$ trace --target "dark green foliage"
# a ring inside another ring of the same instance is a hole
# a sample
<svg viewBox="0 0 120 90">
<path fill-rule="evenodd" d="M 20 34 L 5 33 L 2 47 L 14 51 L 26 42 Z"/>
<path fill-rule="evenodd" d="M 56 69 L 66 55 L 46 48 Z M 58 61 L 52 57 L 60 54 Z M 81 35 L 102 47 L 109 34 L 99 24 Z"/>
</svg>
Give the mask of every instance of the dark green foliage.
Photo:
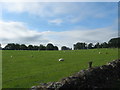
<svg viewBox="0 0 120 90">
<path fill-rule="evenodd" d="M 33 50 L 34 49 L 33 45 L 29 45 L 28 48 L 28 50 Z"/>
<path fill-rule="evenodd" d="M 38 50 L 39 48 L 39 46 L 33 46 L 33 50 Z"/>
<path fill-rule="evenodd" d="M 49 43 L 48 45 L 47 43 L 46 50 L 54 50 L 54 48 L 53 44 Z"/>
<path fill-rule="evenodd" d="M 92 49 L 93 48 L 93 44 L 91 43 L 88 44 L 88 49 Z"/>
<path fill-rule="evenodd" d="M 0 45 L 0 51 L 2 48 L 0 43 Z"/>
<path fill-rule="evenodd" d="M 108 48 L 108 44 L 105 42 L 101 44 L 101 48 Z"/>
<path fill-rule="evenodd" d="M 54 50 L 59 50 L 57 46 L 54 46 Z"/>
<path fill-rule="evenodd" d="M 112 39 L 108 41 L 109 47 L 120 48 L 120 37 L 116 38 L 112 38 Z"/>
<path fill-rule="evenodd" d="M 20 50 L 27 50 L 28 49 L 26 45 L 24 44 L 20 44 L 22 45 L 18 45 L 20 46 Z"/>
<path fill-rule="evenodd" d="M 39 50 L 46 50 L 46 47 L 42 45 L 40 45 L 39 48 Z"/>
<path fill-rule="evenodd" d="M 74 44 L 74 50 L 85 49 L 86 49 L 86 43 L 82 43 L 78 42 L 79 43 Z"/>
<path fill-rule="evenodd" d="M 64 46 L 63 47 L 62 45 L 61 50 L 73 50 L 71 48 Z"/>
<path fill-rule="evenodd" d="M 100 48 L 100 46 L 99 42 L 97 42 L 94 47 L 95 48 Z"/>
<path fill-rule="evenodd" d="M 16 48 L 16 47 L 14 43 L 10 43 L 6 45 L 5 48 L 7 50 L 15 50 Z"/>
<path fill-rule="evenodd" d="M 18 44 L 16 44 L 14 48 L 17 50 L 21 50 L 20 49 L 22 45 Z"/>
</svg>

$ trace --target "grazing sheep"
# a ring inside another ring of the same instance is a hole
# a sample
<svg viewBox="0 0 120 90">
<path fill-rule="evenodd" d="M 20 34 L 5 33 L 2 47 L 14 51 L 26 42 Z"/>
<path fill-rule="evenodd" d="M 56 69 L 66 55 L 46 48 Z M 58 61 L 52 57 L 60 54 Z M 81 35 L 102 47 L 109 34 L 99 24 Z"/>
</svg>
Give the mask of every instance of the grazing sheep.
<svg viewBox="0 0 120 90">
<path fill-rule="evenodd" d="M 60 58 L 59 61 L 64 61 L 64 59 L 62 58 Z"/>
<path fill-rule="evenodd" d="M 101 54 L 101 52 L 98 53 Z"/>
</svg>

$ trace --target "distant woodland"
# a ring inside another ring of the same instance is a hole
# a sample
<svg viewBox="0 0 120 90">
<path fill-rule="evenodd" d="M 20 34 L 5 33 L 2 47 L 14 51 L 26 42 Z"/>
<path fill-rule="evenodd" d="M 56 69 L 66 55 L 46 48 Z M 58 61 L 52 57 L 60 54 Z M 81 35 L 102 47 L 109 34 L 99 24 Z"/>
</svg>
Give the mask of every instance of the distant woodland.
<svg viewBox="0 0 120 90">
<path fill-rule="evenodd" d="M 111 39 L 107 42 L 101 43 L 97 42 L 95 45 L 92 43 L 88 43 L 88 44 L 84 42 L 78 42 L 75 44 L 73 44 L 73 49 L 66 46 L 62 46 L 61 49 L 62 50 L 73 50 L 88 49 L 103 48 L 120 48 L 120 37 L 116 38 L 113 38 Z M 37 46 L 38 45 L 28 45 L 28 46 L 24 44 L 13 43 L 9 43 L 4 47 L 2 48 L 0 43 L 0 49 L 3 50 L 59 50 L 58 46 L 55 46 L 51 43 L 49 43 L 45 46 L 41 44 Z"/>
</svg>

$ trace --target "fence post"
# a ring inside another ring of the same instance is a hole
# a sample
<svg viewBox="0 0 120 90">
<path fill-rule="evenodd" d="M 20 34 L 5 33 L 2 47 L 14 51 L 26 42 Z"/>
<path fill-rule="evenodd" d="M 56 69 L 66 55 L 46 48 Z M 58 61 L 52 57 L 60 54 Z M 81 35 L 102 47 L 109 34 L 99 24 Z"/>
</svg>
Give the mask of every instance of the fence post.
<svg viewBox="0 0 120 90">
<path fill-rule="evenodd" d="M 92 61 L 90 61 L 89 63 L 88 61 L 89 68 L 92 68 Z"/>
</svg>

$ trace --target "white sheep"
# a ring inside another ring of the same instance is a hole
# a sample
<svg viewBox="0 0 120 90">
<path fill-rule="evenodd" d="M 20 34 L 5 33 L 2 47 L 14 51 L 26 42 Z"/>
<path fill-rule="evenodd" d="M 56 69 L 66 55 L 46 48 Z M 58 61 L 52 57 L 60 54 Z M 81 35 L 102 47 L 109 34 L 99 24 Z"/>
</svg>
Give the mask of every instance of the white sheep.
<svg viewBox="0 0 120 90">
<path fill-rule="evenodd" d="M 64 61 L 64 59 L 62 58 L 60 58 L 59 61 Z"/>
<path fill-rule="evenodd" d="M 101 52 L 98 53 L 101 54 Z"/>
</svg>

